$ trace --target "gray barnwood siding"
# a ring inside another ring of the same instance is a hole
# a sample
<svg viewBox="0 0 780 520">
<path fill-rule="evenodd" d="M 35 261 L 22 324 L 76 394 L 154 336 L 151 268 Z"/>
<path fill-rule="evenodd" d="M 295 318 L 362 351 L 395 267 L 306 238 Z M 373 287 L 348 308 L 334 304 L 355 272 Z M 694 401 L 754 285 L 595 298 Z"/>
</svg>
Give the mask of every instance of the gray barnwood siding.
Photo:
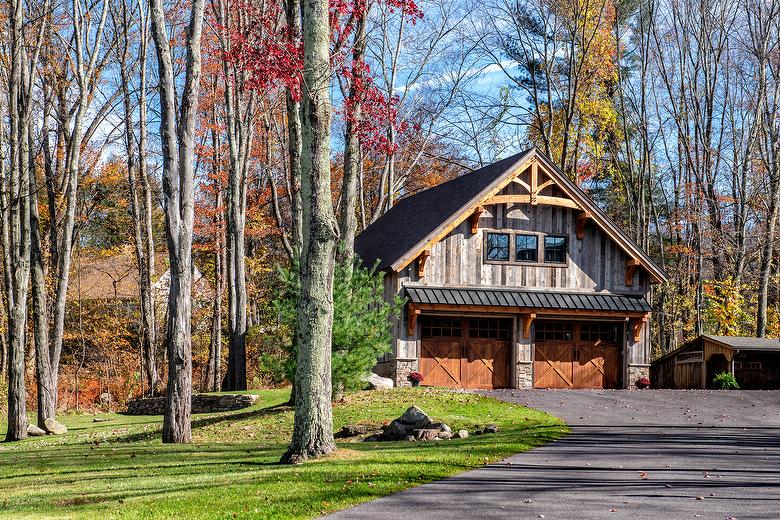
<svg viewBox="0 0 780 520">
<path fill-rule="evenodd" d="M 387 296 L 401 293 L 403 285 L 409 283 L 443 286 L 457 285 L 501 287 L 518 287 L 527 289 L 641 294 L 649 300 L 650 285 L 648 276 L 642 268 L 635 270 L 633 286 L 625 286 L 625 263 L 628 257 L 618 245 L 591 220 L 586 226 L 584 239 L 577 239 L 577 210 L 557 206 L 521 204 L 486 205 L 480 219 L 478 232 L 472 235 L 468 218 L 433 247 L 422 279 L 418 275 L 415 261 L 398 273 L 388 273 L 385 280 Z M 562 235 L 568 237 L 568 258 L 565 266 L 552 266 L 541 263 L 528 265 L 508 263 L 492 263 L 485 260 L 485 233 L 491 231 L 523 231 L 535 233 L 544 234 Z M 397 358 L 416 358 L 419 330 L 417 326 L 415 337 L 407 337 L 405 315 L 394 324 L 395 350 Z M 626 353 L 627 364 L 641 365 L 649 359 L 649 323 L 641 330 L 640 341 L 636 342 L 629 335 Z M 532 351 L 527 341 L 515 338 L 516 363 L 531 361 Z M 513 183 L 503 190 L 502 194 L 521 194 L 523 188 Z M 563 196 L 553 185 L 544 191 L 544 195 Z"/>
</svg>

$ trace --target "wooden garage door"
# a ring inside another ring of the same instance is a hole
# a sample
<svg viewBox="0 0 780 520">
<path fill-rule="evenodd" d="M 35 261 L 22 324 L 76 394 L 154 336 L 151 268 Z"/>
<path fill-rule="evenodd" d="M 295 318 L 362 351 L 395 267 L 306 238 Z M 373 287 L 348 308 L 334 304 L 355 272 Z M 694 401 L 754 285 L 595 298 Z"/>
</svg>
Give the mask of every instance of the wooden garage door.
<svg viewBox="0 0 780 520">
<path fill-rule="evenodd" d="M 558 321 L 537 321 L 535 327 L 534 388 L 619 388 L 621 384 L 621 356 L 620 339 L 622 335 L 622 325 L 610 323 L 577 323 Z"/>
<path fill-rule="evenodd" d="M 477 319 L 436 317 L 421 317 L 422 334 L 420 358 L 420 371 L 423 376 L 422 385 L 481 389 L 504 388 L 509 386 L 509 361 L 511 330 L 511 321 L 499 319 Z"/>
</svg>

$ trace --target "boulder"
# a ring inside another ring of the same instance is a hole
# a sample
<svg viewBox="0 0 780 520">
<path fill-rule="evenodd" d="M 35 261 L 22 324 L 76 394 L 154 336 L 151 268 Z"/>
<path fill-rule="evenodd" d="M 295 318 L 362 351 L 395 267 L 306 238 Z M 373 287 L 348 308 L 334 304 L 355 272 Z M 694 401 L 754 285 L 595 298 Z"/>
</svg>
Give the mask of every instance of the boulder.
<svg viewBox="0 0 780 520">
<path fill-rule="evenodd" d="M 443 423 L 434 423 L 429 426 L 429 427 L 438 429 L 443 432 L 452 433 L 451 429 L 447 424 Z"/>
<path fill-rule="evenodd" d="M 416 429 L 413 431 L 415 439 L 422 441 L 430 441 L 435 439 L 439 437 L 440 430 L 436 429 Z"/>
<path fill-rule="evenodd" d="M 454 434 L 454 438 L 460 439 L 464 439 L 468 437 L 469 435 L 468 431 L 464 429 L 460 430 Z"/>
<path fill-rule="evenodd" d="M 64 425 L 58 422 L 52 418 L 47 418 L 44 422 L 45 428 L 47 432 L 56 435 L 61 435 L 66 434 L 68 430 Z"/>
<path fill-rule="evenodd" d="M 454 436 L 452 432 L 445 431 L 441 430 L 443 431 L 439 431 L 438 436 L 439 439 L 446 440 L 450 439 Z"/>
<path fill-rule="evenodd" d="M 375 432 L 380 429 L 376 425 L 372 424 L 352 424 L 344 426 L 340 431 L 338 431 L 335 435 L 336 438 L 348 438 Z"/>
<path fill-rule="evenodd" d="M 417 406 L 411 406 L 406 410 L 402 416 L 397 419 L 398 422 L 399 420 L 402 424 L 412 426 L 416 429 L 426 428 L 433 424 L 433 422 L 427 414 Z"/>
<path fill-rule="evenodd" d="M 487 434 L 496 433 L 499 431 L 498 426 L 494 424 L 489 424 L 484 427 L 483 432 L 483 433 Z"/>
<path fill-rule="evenodd" d="M 395 441 L 396 440 L 403 440 L 412 434 L 414 428 L 411 426 L 403 423 L 396 419 L 383 428 L 382 438 L 385 440 Z"/>
<path fill-rule="evenodd" d="M 37 425 L 33 424 L 28 424 L 27 429 L 27 434 L 30 436 L 44 436 L 48 433 L 46 431 L 38 427 Z"/>
<path fill-rule="evenodd" d="M 380 390 L 388 390 L 393 388 L 394 386 L 393 380 L 389 378 L 386 378 L 372 372 L 368 375 L 362 379 L 373 389 Z"/>
</svg>

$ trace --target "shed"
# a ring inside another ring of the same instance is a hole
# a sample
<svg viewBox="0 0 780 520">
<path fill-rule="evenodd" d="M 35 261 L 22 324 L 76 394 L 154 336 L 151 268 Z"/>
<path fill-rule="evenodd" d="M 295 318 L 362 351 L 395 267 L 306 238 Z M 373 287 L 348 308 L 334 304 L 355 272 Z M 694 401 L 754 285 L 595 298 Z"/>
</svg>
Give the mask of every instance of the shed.
<svg viewBox="0 0 780 520">
<path fill-rule="evenodd" d="M 651 382 L 654 388 L 687 389 L 699 389 L 712 388 L 713 377 L 722 372 L 731 372 L 742 389 L 780 389 L 780 340 L 764 338 L 702 335 L 677 349 L 651 362 Z"/>
</svg>

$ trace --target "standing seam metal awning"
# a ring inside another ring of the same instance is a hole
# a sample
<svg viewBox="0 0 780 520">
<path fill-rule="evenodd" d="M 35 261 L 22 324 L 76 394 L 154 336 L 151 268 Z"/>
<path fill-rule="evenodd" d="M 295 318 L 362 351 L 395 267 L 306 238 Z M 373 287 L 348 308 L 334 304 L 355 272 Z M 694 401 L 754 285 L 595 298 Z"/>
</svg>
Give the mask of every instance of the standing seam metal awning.
<svg viewBox="0 0 780 520">
<path fill-rule="evenodd" d="M 424 304 L 463 305 L 474 305 L 494 307 L 562 310 L 578 310 L 641 313 L 649 313 L 652 309 L 644 297 L 623 295 L 527 291 L 515 289 L 465 288 L 418 286 L 405 286 L 406 294 L 412 303 Z"/>
</svg>

